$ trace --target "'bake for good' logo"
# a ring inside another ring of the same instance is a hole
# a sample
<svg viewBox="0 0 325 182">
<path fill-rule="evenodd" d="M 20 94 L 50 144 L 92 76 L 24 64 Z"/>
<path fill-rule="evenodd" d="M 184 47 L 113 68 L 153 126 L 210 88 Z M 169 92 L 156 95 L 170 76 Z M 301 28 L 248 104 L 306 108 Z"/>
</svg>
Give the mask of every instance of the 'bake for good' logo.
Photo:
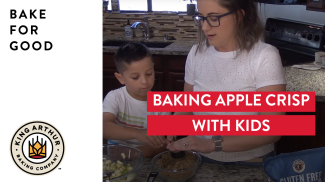
<svg viewBox="0 0 325 182">
<path fill-rule="evenodd" d="M 293 170 L 298 173 L 300 173 L 304 171 L 305 169 L 305 164 L 302 160 L 298 159 L 294 161 L 293 166 Z"/>
<path fill-rule="evenodd" d="M 22 126 L 17 130 L 12 139 L 10 148 L 11 152 L 12 158 L 18 167 L 25 172 L 31 174 L 36 175 L 40 175 L 48 173 L 52 171 L 59 165 L 62 160 L 64 153 L 64 143 L 63 139 L 61 135 L 57 129 L 51 125 L 45 122 L 39 121 L 34 121 L 26 124 Z"/>
</svg>

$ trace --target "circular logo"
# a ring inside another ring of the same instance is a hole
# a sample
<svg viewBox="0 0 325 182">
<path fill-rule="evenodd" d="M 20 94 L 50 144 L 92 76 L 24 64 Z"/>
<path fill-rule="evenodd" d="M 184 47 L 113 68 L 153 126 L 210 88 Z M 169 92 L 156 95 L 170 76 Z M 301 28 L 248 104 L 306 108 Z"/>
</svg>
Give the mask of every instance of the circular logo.
<svg viewBox="0 0 325 182">
<path fill-rule="evenodd" d="M 22 126 L 17 130 L 12 139 L 10 149 L 12 158 L 18 167 L 25 172 L 34 175 L 40 175 L 48 173 L 52 171 L 59 165 L 63 158 L 64 152 L 64 143 L 63 139 L 61 135 L 57 129 L 51 125 L 45 122 L 39 121 L 34 121 L 26 124 Z"/>
<path fill-rule="evenodd" d="M 298 159 L 294 161 L 293 166 L 293 170 L 298 173 L 300 173 L 304 171 L 305 169 L 305 164 L 302 160 Z"/>
</svg>

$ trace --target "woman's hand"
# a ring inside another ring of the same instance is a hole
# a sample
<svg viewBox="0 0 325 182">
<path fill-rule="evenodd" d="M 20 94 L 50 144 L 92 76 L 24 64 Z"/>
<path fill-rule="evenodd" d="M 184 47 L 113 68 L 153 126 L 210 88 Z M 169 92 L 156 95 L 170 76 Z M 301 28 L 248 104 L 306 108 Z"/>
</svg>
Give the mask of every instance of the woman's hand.
<svg viewBox="0 0 325 182">
<path fill-rule="evenodd" d="M 143 142 L 153 147 L 158 148 L 162 147 L 164 145 L 165 137 L 163 136 L 147 136 L 147 130 L 143 129 L 140 129 L 136 132 L 136 136 L 134 138 L 140 142 Z"/>
<path fill-rule="evenodd" d="M 188 137 L 181 139 L 171 143 L 167 144 L 167 149 L 168 149 L 173 152 L 182 151 L 188 151 L 190 150 L 203 153 L 210 153 L 214 151 L 215 149 L 215 145 L 212 139 L 204 139 L 193 136 L 188 136 Z"/>
</svg>

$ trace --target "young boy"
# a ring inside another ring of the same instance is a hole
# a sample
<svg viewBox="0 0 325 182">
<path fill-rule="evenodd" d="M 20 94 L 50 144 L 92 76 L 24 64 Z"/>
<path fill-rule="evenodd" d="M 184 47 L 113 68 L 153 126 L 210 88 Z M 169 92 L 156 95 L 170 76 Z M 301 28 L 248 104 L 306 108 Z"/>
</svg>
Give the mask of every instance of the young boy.
<svg viewBox="0 0 325 182">
<path fill-rule="evenodd" d="M 145 157 L 151 158 L 157 154 L 166 150 L 165 140 L 164 136 L 147 136 L 147 115 L 167 115 L 171 113 L 147 112 L 147 92 L 152 90 L 155 78 L 154 65 L 150 52 L 142 43 L 128 43 L 120 47 L 115 55 L 115 64 L 118 71 L 115 76 L 121 84 L 126 86 L 110 91 L 105 97 L 103 105 L 103 137 L 111 143 L 117 143 L 136 147 L 142 151 Z"/>
</svg>

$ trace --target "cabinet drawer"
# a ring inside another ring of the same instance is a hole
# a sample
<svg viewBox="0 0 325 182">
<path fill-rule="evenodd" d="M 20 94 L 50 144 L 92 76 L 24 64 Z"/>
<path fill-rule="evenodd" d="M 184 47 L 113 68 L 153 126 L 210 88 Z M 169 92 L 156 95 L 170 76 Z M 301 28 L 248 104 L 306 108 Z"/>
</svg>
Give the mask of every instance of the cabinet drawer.
<svg viewBox="0 0 325 182">
<path fill-rule="evenodd" d="M 155 75 L 155 79 L 154 88 L 153 86 L 152 91 L 163 91 L 165 90 L 164 85 L 164 76 L 163 72 L 157 72 L 156 70 Z"/>
<path fill-rule="evenodd" d="M 307 0 L 306 9 L 309 10 L 314 11 L 325 12 L 325 0 Z"/>
<path fill-rule="evenodd" d="M 163 56 L 156 55 L 152 55 L 153 60 L 154 64 L 154 67 L 155 71 L 163 71 Z"/>
<path fill-rule="evenodd" d="M 179 72 L 184 73 L 185 71 L 186 58 L 188 57 L 185 56 L 168 56 L 167 61 L 168 59 L 168 70 L 171 71 Z"/>
<path fill-rule="evenodd" d="M 104 99 L 107 93 L 112 90 L 122 87 L 123 85 L 122 86 L 116 78 L 114 74 L 115 72 L 114 70 L 110 70 L 104 69 L 103 72 L 103 99 Z"/>
<path fill-rule="evenodd" d="M 103 68 L 106 69 L 115 69 L 113 70 L 117 69 L 115 67 L 114 58 L 114 54 L 103 54 Z"/>
<path fill-rule="evenodd" d="M 324 0 L 316 0 L 318 1 L 312 0 L 307 0 L 307 7 L 310 8 L 323 8 L 324 6 Z"/>
<path fill-rule="evenodd" d="M 185 84 L 184 78 L 185 74 L 181 73 L 171 73 L 171 71 L 168 75 L 168 90 L 166 91 L 184 91 L 184 82 Z"/>
</svg>

